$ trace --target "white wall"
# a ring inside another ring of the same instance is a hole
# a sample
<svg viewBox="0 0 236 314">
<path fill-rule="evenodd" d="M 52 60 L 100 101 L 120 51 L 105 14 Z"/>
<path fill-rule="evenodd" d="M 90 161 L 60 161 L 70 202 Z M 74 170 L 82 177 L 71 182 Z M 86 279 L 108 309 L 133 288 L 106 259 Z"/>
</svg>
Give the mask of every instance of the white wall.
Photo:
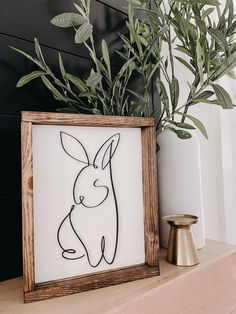
<svg viewBox="0 0 236 314">
<path fill-rule="evenodd" d="M 201 152 L 202 174 L 203 191 L 205 218 L 205 225 L 206 237 L 212 239 L 227 242 L 232 244 L 236 244 L 236 230 L 235 226 L 236 218 L 236 163 L 234 163 L 236 155 L 236 143 L 234 135 L 236 131 L 236 109 L 230 110 L 226 110 L 208 105 L 200 104 L 190 111 L 203 122 L 207 128 L 209 140 L 205 140 L 199 133 L 198 135 L 200 142 Z M 236 105 L 236 82 L 226 78 L 221 79 L 220 84 L 226 88 L 230 93 Z"/>
<path fill-rule="evenodd" d="M 196 133 L 200 141 L 201 157 L 204 211 L 205 213 L 205 228 L 206 238 L 230 243 L 236 245 L 236 140 L 234 135 L 236 134 L 236 108 L 231 110 L 224 110 L 220 107 L 206 104 L 199 104 L 191 108 L 189 113 L 200 119 L 204 124 L 208 133 L 209 138 L 207 141 L 198 130 Z M 176 75 L 180 82 L 181 90 L 179 106 L 186 99 L 189 89 L 187 83 L 192 81 L 192 77 L 190 72 L 180 64 L 176 62 Z M 236 81 L 224 76 L 218 83 L 225 87 L 230 94 L 236 106 Z M 168 49 L 164 47 L 165 54 L 168 54 Z M 222 0 L 221 3 L 224 4 L 226 0 Z"/>
</svg>

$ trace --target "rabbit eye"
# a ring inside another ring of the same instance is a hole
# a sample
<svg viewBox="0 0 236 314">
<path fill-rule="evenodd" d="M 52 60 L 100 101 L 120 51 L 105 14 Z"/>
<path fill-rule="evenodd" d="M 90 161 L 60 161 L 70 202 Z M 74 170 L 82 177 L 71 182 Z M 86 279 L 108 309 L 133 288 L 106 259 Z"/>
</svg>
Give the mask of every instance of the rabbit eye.
<svg viewBox="0 0 236 314">
<path fill-rule="evenodd" d="M 95 167 L 93 168 L 98 169 L 98 166 L 96 165 L 93 166 Z"/>
</svg>

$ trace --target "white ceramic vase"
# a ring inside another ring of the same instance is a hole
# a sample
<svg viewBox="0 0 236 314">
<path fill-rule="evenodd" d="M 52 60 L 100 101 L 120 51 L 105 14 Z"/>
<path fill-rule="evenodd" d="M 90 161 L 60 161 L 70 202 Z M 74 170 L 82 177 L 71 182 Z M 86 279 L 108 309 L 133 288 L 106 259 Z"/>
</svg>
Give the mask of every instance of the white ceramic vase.
<svg viewBox="0 0 236 314">
<path fill-rule="evenodd" d="M 193 133 L 191 139 L 184 140 L 180 139 L 171 131 L 164 129 L 162 133 L 158 135 L 158 142 L 160 149 L 158 153 L 158 170 L 159 192 L 159 200 L 160 236 L 161 246 L 167 247 L 168 243 L 169 230 L 169 226 L 162 221 L 161 217 L 165 215 L 178 214 L 189 214 L 198 216 L 199 220 L 197 224 L 192 226 L 193 235 L 197 249 L 202 248 L 205 244 L 204 221 L 203 195 L 202 190 L 201 170 L 200 145 L 197 136 Z"/>
</svg>

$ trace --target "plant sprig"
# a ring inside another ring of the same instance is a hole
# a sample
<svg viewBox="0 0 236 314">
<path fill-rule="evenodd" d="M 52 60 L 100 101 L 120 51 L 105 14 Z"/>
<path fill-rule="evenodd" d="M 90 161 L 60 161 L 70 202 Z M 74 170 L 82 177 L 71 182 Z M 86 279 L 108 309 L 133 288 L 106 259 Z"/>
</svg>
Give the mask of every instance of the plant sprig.
<svg viewBox="0 0 236 314">
<path fill-rule="evenodd" d="M 186 118 L 191 123 L 193 128 L 198 128 L 206 138 L 207 136 L 206 129 L 200 121 L 188 114 L 189 107 L 199 103 L 206 103 L 220 106 L 225 109 L 230 109 L 234 107 L 231 97 L 225 88 L 217 84 L 217 80 L 225 75 L 235 78 L 234 69 L 236 65 L 236 45 L 235 41 L 236 27 L 236 16 L 234 9 L 233 0 L 227 0 L 226 4 L 222 11 L 219 2 L 215 0 L 171 0 L 167 1 L 161 0 L 129 0 L 129 20 L 133 18 L 133 27 L 130 38 L 122 36 L 127 56 L 134 56 L 137 71 L 141 73 L 140 69 L 146 69 L 142 73 L 146 81 L 149 77 L 150 73 L 149 69 L 154 69 L 161 76 L 155 75 L 151 79 L 157 81 L 155 85 L 161 101 L 160 116 L 157 123 L 157 129 L 168 128 L 182 138 L 190 138 L 191 134 L 187 131 L 182 129 L 190 129 L 189 124 L 185 122 Z M 192 73 L 192 82 L 188 82 L 189 88 L 189 93 L 187 98 L 183 103 L 179 103 L 179 98 L 181 91 L 181 85 L 175 71 L 175 62 L 180 62 L 184 69 Z M 143 11 L 143 18 L 135 17 L 137 11 Z M 168 46 L 168 55 L 163 54 L 163 45 Z M 150 92 L 145 85 L 146 93 Z M 218 17 L 213 19 L 215 12 Z M 145 28 L 145 33 L 139 30 Z"/>
<path fill-rule="evenodd" d="M 25 75 L 17 82 L 17 87 L 21 87 L 33 80 L 40 77 L 45 86 L 50 90 L 56 100 L 64 103 L 65 107 L 59 109 L 57 111 L 81 113 L 87 113 L 109 115 L 134 115 L 143 116 L 145 113 L 140 105 L 133 100 L 128 87 L 129 82 L 135 67 L 132 58 L 125 61 L 115 75 L 113 76 L 110 59 L 110 55 L 106 41 L 102 40 L 101 46 L 102 50 L 102 57 L 98 59 L 93 36 L 93 27 L 90 21 L 90 0 L 81 0 L 79 4 L 74 4 L 78 13 L 63 13 L 56 16 L 51 20 L 52 24 L 58 27 L 65 28 L 71 28 L 75 31 L 74 40 L 76 44 L 83 44 L 86 48 L 93 62 L 93 66 L 89 71 L 89 76 L 85 79 L 67 72 L 60 53 L 58 53 L 58 60 L 61 77 L 57 77 L 46 63 L 39 42 L 35 38 L 35 48 L 36 58 L 19 49 L 12 48 L 23 55 L 35 64 L 40 70 Z"/>
<path fill-rule="evenodd" d="M 59 14 L 52 19 L 51 23 L 58 27 L 65 28 L 72 28 L 75 33 L 74 39 L 76 44 L 83 44 L 86 48 L 93 64 L 86 79 L 67 72 L 59 52 L 58 60 L 61 76 L 57 77 L 45 61 L 39 42 L 35 39 L 35 58 L 17 48 L 13 48 L 34 63 L 39 69 L 22 77 L 17 84 L 18 88 L 39 77 L 56 99 L 66 105 L 58 111 L 69 112 L 114 115 L 143 116 L 156 116 L 156 129 L 166 128 L 174 132 L 182 139 L 187 139 L 191 137 L 189 130 L 198 128 L 207 139 L 207 133 L 205 127 L 197 118 L 188 114 L 189 107 L 199 103 L 205 103 L 220 106 L 225 109 L 230 109 L 235 106 L 227 90 L 218 84 L 218 79 L 225 75 L 235 78 L 234 69 L 236 65 L 236 16 L 234 9 L 233 0 L 228 0 L 222 10 L 217 0 L 127 0 L 129 4 L 126 25 L 129 31 L 129 35 L 120 34 L 123 44 L 123 50 L 117 52 L 124 60 L 115 75 L 112 70 L 109 50 L 105 40 L 101 42 L 102 57 L 98 58 L 93 35 L 93 26 L 90 21 L 90 0 L 80 0 L 79 4 L 75 4 L 76 12 Z M 176 73 L 176 62 L 180 63 L 183 68 L 192 73 L 192 81 L 188 82 L 189 92 L 186 99 L 180 104 L 180 96 L 182 87 Z M 143 81 L 143 88 L 131 89 L 129 82 L 136 72 Z M 150 101 L 153 91 L 159 93 L 160 103 L 153 111 L 150 107 Z M 136 11 L 143 11 L 142 18 L 136 16 Z M 168 54 L 163 53 L 163 46 L 167 46 Z"/>
</svg>

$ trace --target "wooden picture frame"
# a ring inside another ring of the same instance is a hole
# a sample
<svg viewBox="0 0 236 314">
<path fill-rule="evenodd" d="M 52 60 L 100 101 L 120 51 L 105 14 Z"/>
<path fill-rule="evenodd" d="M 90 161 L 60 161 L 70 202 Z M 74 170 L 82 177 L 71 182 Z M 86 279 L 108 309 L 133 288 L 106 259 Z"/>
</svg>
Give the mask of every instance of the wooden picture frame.
<svg viewBox="0 0 236 314">
<path fill-rule="evenodd" d="M 155 123 L 153 118 L 105 116 L 100 116 L 56 113 L 30 112 L 22 112 L 22 120 L 21 124 L 22 130 L 22 188 L 23 252 L 24 299 L 25 302 L 29 302 L 52 298 L 85 291 L 149 277 L 159 275 L 159 245 L 157 211 L 157 191 L 156 144 Z M 144 219 L 144 231 L 145 263 L 101 272 L 95 272 L 91 274 L 78 276 L 45 282 L 39 283 L 35 282 L 34 229 L 34 209 L 33 164 L 32 128 L 35 125 L 85 126 L 96 127 L 141 128 L 142 162 L 142 176 Z"/>
</svg>

